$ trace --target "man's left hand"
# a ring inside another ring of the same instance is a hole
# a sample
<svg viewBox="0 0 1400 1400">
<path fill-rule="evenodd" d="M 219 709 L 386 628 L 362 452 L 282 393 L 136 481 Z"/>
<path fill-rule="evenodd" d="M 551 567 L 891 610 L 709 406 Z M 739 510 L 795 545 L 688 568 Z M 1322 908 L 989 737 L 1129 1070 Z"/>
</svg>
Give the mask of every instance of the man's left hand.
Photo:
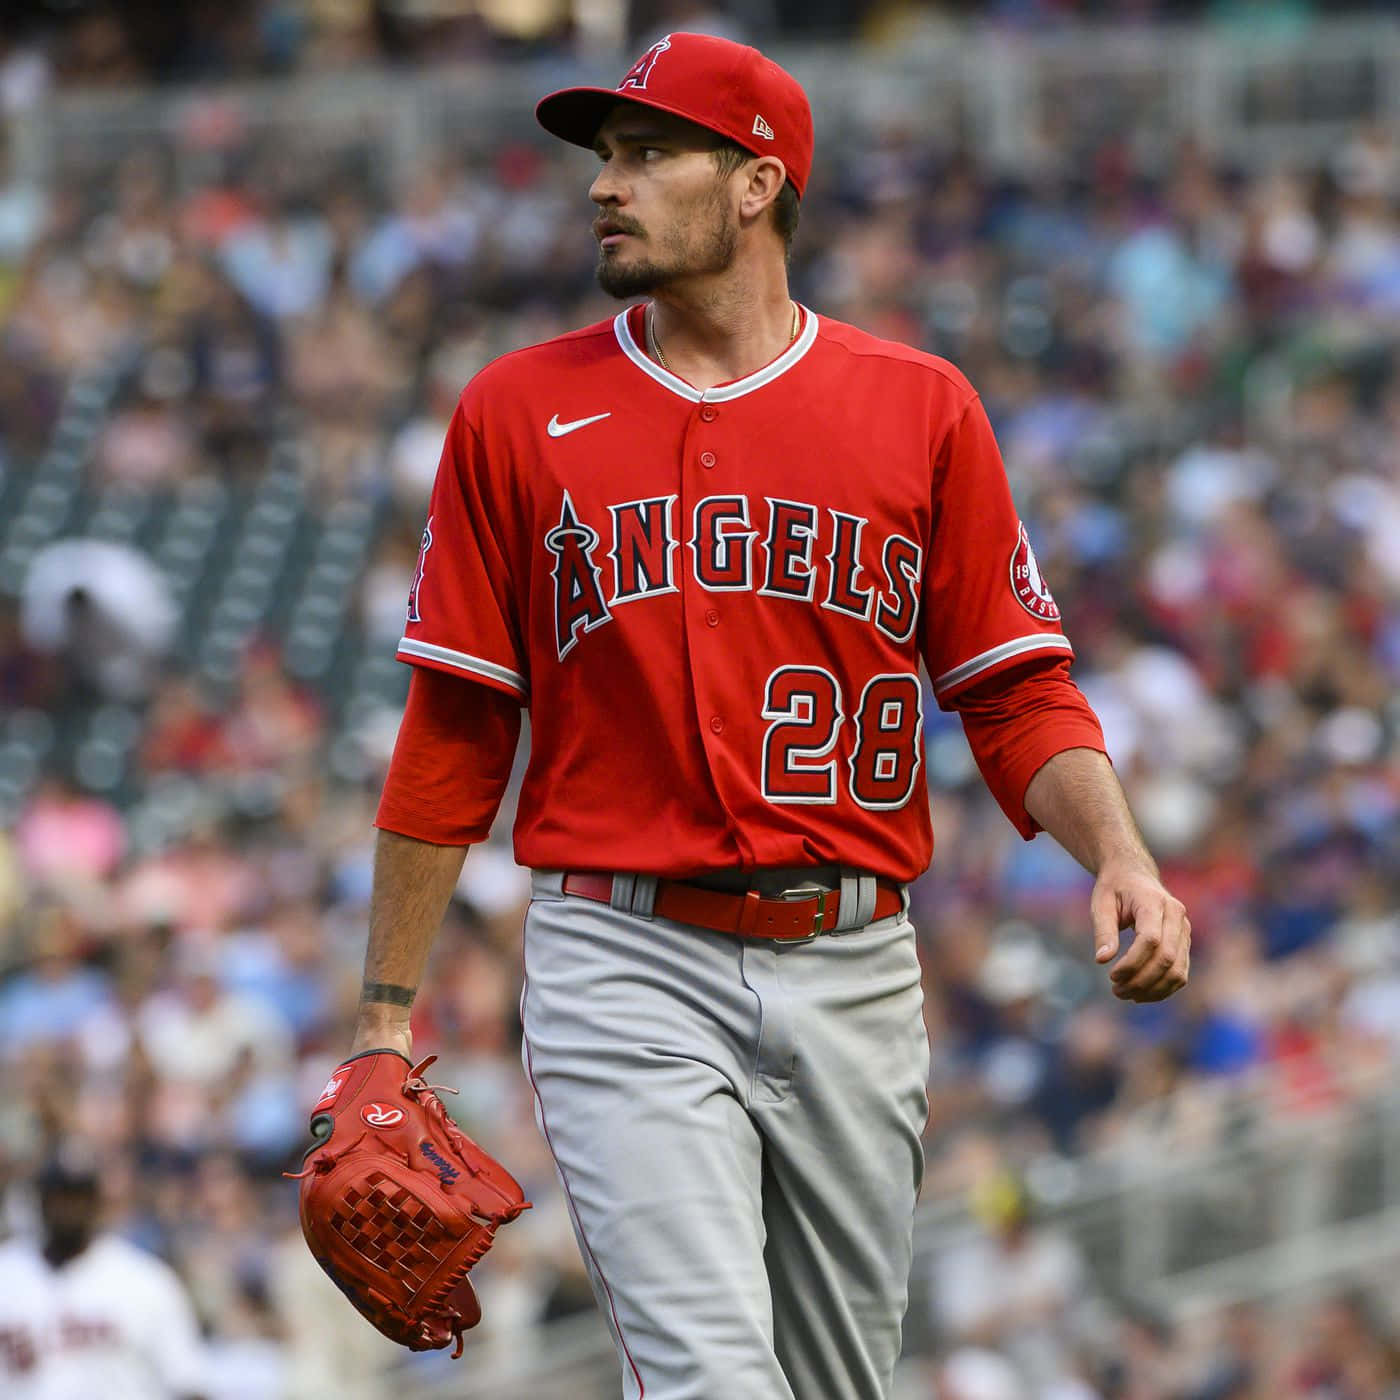
<svg viewBox="0 0 1400 1400">
<path fill-rule="evenodd" d="M 1120 950 L 1120 931 L 1131 928 L 1136 931 L 1130 947 L 1110 973 L 1114 995 L 1120 999 L 1142 1003 L 1160 1001 L 1178 991 L 1188 981 L 1190 960 L 1190 924 L 1183 903 L 1170 894 L 1151 871 L 1136 865 L 1122 866 L 1107 864 L 1100 870 L 1090 899 L 1097 963 L 1110 963 Z"/>
</svg>

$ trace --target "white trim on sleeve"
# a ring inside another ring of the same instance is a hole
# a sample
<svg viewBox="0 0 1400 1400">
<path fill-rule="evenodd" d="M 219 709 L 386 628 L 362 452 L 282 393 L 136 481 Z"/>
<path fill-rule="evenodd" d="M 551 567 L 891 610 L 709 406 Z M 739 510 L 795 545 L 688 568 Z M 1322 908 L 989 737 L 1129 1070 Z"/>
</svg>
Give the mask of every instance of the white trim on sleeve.
<svg viewBox="0 0 1400 1400">
<path fill-rule="evenodd" d="M 933 681 L 934 693 L 938 694 L 1008 659 L 1041 650 L 1060 650 L 1073 654 L 1073 649 L 1067 637 L 1057 633 L 1043 633 L 1023 636 L 1000 644 L 943 673 Z"/>
<path fill-rule="evenodd" d="M 528 697 L 528 687 L 525 677 L 501 665 L 440 645 L 403 637 L 398 644 L 397 655 L 401 658 L 416 658 L 438 662 L 466 673 L 504 684 L 515 690 L 523 698 Z"/>
</svg>

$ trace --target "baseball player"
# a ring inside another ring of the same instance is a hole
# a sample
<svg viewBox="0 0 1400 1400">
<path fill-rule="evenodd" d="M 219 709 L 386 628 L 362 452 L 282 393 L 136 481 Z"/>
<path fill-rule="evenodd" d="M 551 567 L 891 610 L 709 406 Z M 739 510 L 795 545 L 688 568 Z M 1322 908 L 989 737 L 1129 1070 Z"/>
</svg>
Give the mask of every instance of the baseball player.
<svg viewBox="0 0 1400 1400">
<path fill-rule="evenodd" d="M 1182 906 L 1163 888 L 1103 752 L 1101 728 L 1067 674 L 1072 650 L 1013 503 L 987 417 L 972 385 L 948 362 L 823 317 L 789 298 L 785 261 L 813 156 L 811 110 L 798 82 L 753 48 L 679 32 L 651 46 L 616 87 L 557 91 L 537 107 L 545 129 L 598 155 L 593 201 L 601 287 L 630 304 L 613 319 L 499 359 L 467 385 L 448 430 L 398 655 L 416 668 L 383 799 L 357 1053 L 410 1052 L 409 1009 L 467 847 L 485 837 L 502 795 L 526 705 L 533 742 L 514 827 L 516 858 L 535 872 L 525 929 L 524 1060 L 599 1304 L 617 1342 L 624 1396 L 661 1400 L 871 1400 L 888 1395 L 906 1303 L 928 1056 L 906 887 L 930 862 L 933 836 L 922 781 L 923 665 L 939 705 L 959 711 L 987 784 L 1024 837 L 1044 827 L 1097 876 L 1090 909 L 1098 962 L 1116 958 L 1121 928 L 1137 934 L 1110 974 L 1119 998 L 1156 1001 L 1186 981 L 1189 927 Z"/>
<path fill-rule="evenodd" d="M 55 1160 L 36 1179 L 42 1240 L 13 1239 L 0 1244 L 0 1393 L 19 1400 L 191 1400 L 206 1393 L 207 1366 L 194 1315 L 179 1279 L 165 1263 L 117 1236 L 99 1230 L 100 1188 L 96 1170 Z"/>
</svg>

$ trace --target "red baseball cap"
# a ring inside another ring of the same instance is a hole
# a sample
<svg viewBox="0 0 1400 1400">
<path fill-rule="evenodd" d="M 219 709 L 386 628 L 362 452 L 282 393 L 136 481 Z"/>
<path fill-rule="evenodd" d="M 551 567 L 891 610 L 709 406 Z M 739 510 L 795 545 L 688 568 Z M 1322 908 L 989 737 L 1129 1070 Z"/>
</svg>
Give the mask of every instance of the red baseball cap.
<svg viewBox="0 0 1400 1400">
<path fill-rule="evenodd" d="M 583 86 L 560 90 L 543 98 L 536 107 L 537 119 L 547 131 L 573 144 L 591 149 L 601 124 L 614 105 L 625 100 L 679 116 L 729 138 L 755 154 L 773 154 L 784 162 L 789 180 L 801 197 L 810 172 L 813 150 L 813 128 L 810 107 L 803 89 L 785 70 L 754 48 L 712 36 L 677 32 L 658 41 L 639 58 L 615 89 Z"/>
</svg>

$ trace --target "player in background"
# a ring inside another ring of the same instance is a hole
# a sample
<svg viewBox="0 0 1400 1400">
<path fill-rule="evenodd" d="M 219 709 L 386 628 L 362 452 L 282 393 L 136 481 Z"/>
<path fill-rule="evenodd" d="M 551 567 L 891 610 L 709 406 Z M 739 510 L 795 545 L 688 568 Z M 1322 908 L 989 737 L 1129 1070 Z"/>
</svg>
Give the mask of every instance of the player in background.
<svg viewBox="0 0 1400 1400">
<path fill-rule="evenodd" d="M 509 774 L 524 705 L 531 709 L 531 751 L 515 824 L 516 857 L 535 872 L 525 930 L 524 1059 L 598 1300 L 618 1347 L 624 1396 L 661 1400 L 878 1400 L 887 1395 L 900 1346 L 927 1098 L 919 965 L 904 887 L 927 867 L 934 846 L 923 778 L 922 664 L 939 705 L 959 712 L 986 782 L 1023 836 L 1045 829 L 1096 876 L 1088 910 L 1096 955 L 1122 1000 L 1157 1001 L 1186 982 L 1190 931 L 1182 905 L 1164 889 L 1104 753 L 1100 726 L 1068 674 L 1071 647 L 1015 506 L 979 396 L 949 363 L 820 316 L 790 299 L 786 257 L 812 161 L 812 116 L 800 85 L 755 49 L 679 33 L 653 45 L 614 89 L 567 89 L 537 108 L 547 130 L 597 153 L 592 189 L 601 286 L 631 305 L 614 319 L 497 360 L 467 386 L 447 433 L 399 655 L 416 668 L 381 807 L 365 981 L 354 1052 L 411 1051 L 411 1005 L 468 845 L 486 838 Z"/>
<path fill-rule="evenodd" d="M 15 1238 L 0 1244 L 0 1392 L 9 1400 L 200 1400 L 204 1393 L 203 1347 L 192 1309 L 179 1278 L 164 1262 L 101 1227 L 101 1189 L 96 1168 L 55 1159 L 43 1168 L 35 1181 L 42 1237 L 37 1241 Z"/>
</svg>

